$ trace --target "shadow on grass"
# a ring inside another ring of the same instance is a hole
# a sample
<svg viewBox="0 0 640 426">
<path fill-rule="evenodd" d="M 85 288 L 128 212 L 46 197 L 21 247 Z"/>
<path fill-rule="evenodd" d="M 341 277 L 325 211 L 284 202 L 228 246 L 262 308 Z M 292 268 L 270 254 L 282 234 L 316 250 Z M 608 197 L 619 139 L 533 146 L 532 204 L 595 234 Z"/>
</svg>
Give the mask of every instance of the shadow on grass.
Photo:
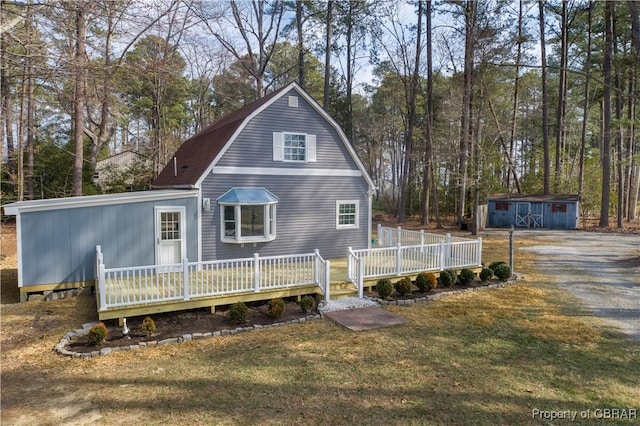
<svg viewBox="0 0 640 426">
<path fill-rule="evenodd" d="M 0 270 L 0 304 L 9 304 L 18 303 L 20 300 L 20 294 L 18 286 L 18 278 L 17 269 L 4 269 Z"/>
</svg>

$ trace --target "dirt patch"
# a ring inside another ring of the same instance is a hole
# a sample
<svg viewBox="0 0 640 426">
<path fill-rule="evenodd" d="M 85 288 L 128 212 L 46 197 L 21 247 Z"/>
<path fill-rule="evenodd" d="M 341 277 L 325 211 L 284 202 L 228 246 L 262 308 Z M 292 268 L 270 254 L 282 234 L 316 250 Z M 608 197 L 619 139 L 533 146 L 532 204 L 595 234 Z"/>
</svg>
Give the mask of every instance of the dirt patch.
<svg viewBox="0 0 640 426">
<path fill-rule="evenodd" d="M 239 327 L 267 326 L 279 323 L 286 323 L 298 319 L 306 318 L 317 314 L 316 306 L 311 312 L 304 312 L 296 301 L 288 300 L 285 304 L 285 310 L 282 316 L 274 318 L 268 315 L 267 302 L 248 304 L 249 314 L 247 321 L 243 323 L 236 323 L 229 318 L 228 310 L 212 313 L 205 309 L 173 312 L 151 315 L 156 327 L 156 333 L 148 336 L 141 331 L 141 324 L 145 317 L 136 317 L 127 319 L 128 335 L 124 336 L 122 327 L 117 327 L 114 321 L 105 324 L 109 327 L 109 333 L 105 342 L 99 346 L 90 345 L 86 335 L 81 336 L 71 339 L 66 349 L 72 352 L 81 353 L 87 353 L 96 351 L 106 347 L 124 347 L 152 341 L 158 342 L 163 340 L 201 333 L 203 334 L 235 329 Z"/>
</svg>

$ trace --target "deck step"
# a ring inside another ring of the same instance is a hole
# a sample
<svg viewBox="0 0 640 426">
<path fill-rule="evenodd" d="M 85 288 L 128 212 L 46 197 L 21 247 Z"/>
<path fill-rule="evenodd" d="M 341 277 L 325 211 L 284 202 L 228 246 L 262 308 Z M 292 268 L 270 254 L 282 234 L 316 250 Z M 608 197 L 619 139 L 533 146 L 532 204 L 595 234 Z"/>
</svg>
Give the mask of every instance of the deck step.
<svg viewBox="0 0 640 426">
<path fill-rule="evenodd" d="M 357 298 L 358 293 L 357 289 L 354 287 L 350 288 L 333 289 L 333 287 L 331 291 L 331 299 L 337 299 L 347 297 L 352 297 L 356 296 Z"/>
</svg>

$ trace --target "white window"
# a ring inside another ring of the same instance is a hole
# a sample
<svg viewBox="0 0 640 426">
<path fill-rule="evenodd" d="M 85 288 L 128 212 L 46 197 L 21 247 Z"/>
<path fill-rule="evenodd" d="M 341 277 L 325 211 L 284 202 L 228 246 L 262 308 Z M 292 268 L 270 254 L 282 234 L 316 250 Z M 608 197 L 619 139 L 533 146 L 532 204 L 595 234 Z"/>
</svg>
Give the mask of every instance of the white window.
<svg viewBox="0 0 640 426">
<path fill-rule="evenodd" d="M 311 134 L 280 132 L 273 132 L 273 160 L 287 162 L 316 162 L 316 136 Z"/>
<path fill-rule="evenodd" d="M 276 205 L 279 199 L 264 188 L 234 188 L 229 191 L 219 198 L 221 221 L 221 241 L 226 242 L 236 243 L 253 242 L 264 242 L 274 240 L 276 235 Z"/>
<path fill-rule="evenodd" d="M 351 228 L 359 228 L 359 200 L 337 200 L 336 203 L 336 229 Z"/>
</svg>

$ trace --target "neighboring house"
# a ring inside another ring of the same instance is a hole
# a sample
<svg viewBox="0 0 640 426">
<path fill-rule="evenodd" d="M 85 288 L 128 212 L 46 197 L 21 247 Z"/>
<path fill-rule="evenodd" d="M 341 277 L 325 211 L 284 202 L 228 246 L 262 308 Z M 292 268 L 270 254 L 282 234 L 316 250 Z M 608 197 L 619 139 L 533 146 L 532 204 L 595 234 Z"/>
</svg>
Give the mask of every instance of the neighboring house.
<svg viewBox="0 0 640 426">
<path fill-rule="evenodd" d="M 488 197 L 488 227 L 513 227 L 566 229 L 577 229 L 579 225 L 579 195 L 533 195 L 511 194 L 501 194 Z"/>
<path fill-rule="evenodd" d="M 293 83 L 219 120 L 184 142 L 151 187 L 157 191 L 20 202 L 5 206 L 5 213 L 17 216 L 20 293 L 93 285 L 95 277 L 95 245 L 101 245 L 105 264 L 110 267 L 179 263 L 184 258 L 197 261 L 251 257 L 255 252 L 262 256 L 313 252 L 316 248 L 326 258 L 346 258 L 349 246 L 355 249 L 369 248 L 371 238 L 371 197 L 374 191 L 373 183 L 340 127 L 305 91 Z"/>
<path fill-rule="evenodd" d="M 136 177 L 130 174 L 131 170 L 137 165 L 145 166 L 150 168 L 150 162 L 143 156 L 131 150 L 126 150 L 104 159 L 97 162 L 94 178 L 94 182 L 103 189 L 112 186 L 123 186 L 128 189 L 137 186 Z"/>
</svg>

